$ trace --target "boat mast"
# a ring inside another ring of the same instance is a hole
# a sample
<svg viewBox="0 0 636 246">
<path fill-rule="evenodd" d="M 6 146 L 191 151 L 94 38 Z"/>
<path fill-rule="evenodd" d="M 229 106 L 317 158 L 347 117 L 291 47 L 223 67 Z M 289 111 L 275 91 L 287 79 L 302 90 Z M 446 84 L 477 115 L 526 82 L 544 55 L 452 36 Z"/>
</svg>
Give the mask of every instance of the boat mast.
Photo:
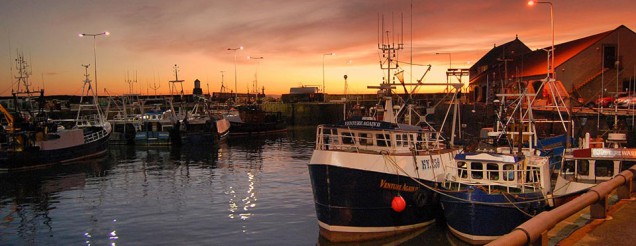
<svg viewBox="0 0 636 246">
<path fill-rule="evenodd" d="M 378 24 L 378 49 L 381 50 L 382 58 L 386 60 L 380 62 L 381 68 L 382 69 L 387 71 L 387 76 L 379 87 L 377 86 L 367 86 L 371 89 L 380 89 L 381 96 L 385 102 L 383 112 L 383 121 L 394 123 L 397 123 L 396 115 L 393 110 L 392 95 L 392 91 L 395 87 L 391 81 L 392 73 L 391 75 L 391 70 L 400 68 L 397 62 L 397 52 L 403 48 L 402 33 L 397 39 L 397 45 L 395 42 L 397 38 L 389 36 L 389 31 L 384 31 L 384 16 L 382 16 L 381 23 Z"/>
</svg>

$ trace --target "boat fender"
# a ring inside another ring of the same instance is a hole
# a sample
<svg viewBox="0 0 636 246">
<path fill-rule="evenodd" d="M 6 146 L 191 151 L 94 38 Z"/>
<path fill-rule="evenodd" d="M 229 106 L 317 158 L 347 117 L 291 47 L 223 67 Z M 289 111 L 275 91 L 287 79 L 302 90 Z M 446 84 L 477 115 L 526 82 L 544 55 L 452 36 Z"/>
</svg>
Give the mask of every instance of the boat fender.
<svg viewBox="0 0 636 246">
<path fill-rule="evenodd" d="M 403 197 L 399 195 L 396 195 L 393 199 L 391 205 L 392 209 L 396 212 L 401 212 L 405 209 L 406 205 L 406 203 Z"/>
<path fill-rule="evenodd" d="M 429 204 L 429 197 L 426 191 L 422 189 L 418 189 L 414 192 L 413 197 L 413 199 L 415 203 L 415 205 L 419 208 L 421 208 Z"/>
</svg>

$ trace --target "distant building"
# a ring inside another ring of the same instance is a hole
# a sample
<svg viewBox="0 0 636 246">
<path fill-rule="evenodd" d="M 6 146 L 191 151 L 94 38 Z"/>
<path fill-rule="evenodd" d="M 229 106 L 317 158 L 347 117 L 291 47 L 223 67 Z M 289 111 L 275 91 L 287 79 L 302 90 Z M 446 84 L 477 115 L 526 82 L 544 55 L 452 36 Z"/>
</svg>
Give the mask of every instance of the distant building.
<svg viewBox="0 0 636 246">
<path fill-rule="evenodd" d="M 636 64 L 636 34 L 630 29 L 622 25 L 616 29 L 560 44 L 555 44 L 555 75 L 560 93 L 564 93 L 563 97 L 571 97 L 582 103 L 593 101 L 602 94 L 607 95 L 616 93 L 617 83 L 619 91 L 634 90 L 634 86 L 630 86 L 630 81 L 634 75 Z M 469 76 L 470 80 L 469 84 L 471 93 L 470 100 L 480 102 L 493 101 L 496 93 L 519 93 L 519 87 L 528 88 L 530 92 L 536 92 L 542 80 L 546 78 L 548 73 L 548 55 L 549 47 L 532 51 L 517 38 L 515 40 L 493 48 L 470 68 Z M 537 94 L 538 99 L 548 95 L 545 91 Z"/>
<path fill-rule="evenodd" d="M 201 96 L 203 95 L 203 91 L 201 87 L 200 82 L 198 79 L 195 79 L 194 84 L 193 92 L 192 94 L 197 96 Z"/>
</svg>

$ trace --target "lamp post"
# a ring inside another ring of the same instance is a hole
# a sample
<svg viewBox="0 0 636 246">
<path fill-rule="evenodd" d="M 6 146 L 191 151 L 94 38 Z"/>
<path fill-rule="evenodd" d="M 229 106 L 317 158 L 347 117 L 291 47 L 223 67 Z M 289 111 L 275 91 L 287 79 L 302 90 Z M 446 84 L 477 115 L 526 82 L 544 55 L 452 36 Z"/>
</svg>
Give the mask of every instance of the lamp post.
<svg viewBox="0 0 636 246">
<path fill-rule="evenodd" d="M 264 59 L 264 57 L 256 57 L 248 56 L 247 58 L 251 60 L 258 60 L 258 61 L 255 74 L 255 86 L 254 84 L 256 96 L 256 101 L 258 101 L 258 67 L 260 64 L 260 60 Z"/>
<path fill-rule="evenodd" d="M 96 98 L 97 96 L 98 91 L 97 80 L 97 72 L 96 53 L 96 37 L 104 35 L 107 36 L 111 34 L 105 30 L 104 32 L 93 34 L 82 33 L 77 36 L 82 37 L 87 37 L 85 36 L 93 37 L 94 45 L 94 67 L 95 93 Z"/>
<path fill-rule="evenodd" d="M 554 50 L 554 22 L 553 9 L 553 5 L 551 2 L 547 1 L 537 1 L 532 0 L 528 1 L 528 6 L 533 6 L 538 3 L 542 3 L 549 4 L 550 8 L 551 29 L 552 34 L 551 55 L 550 75 L 549 77 L 552 79 L 555 79 L 554 60 L 554 55 L 555 57 Z"/>
<path fill-rule="evenodd" d="M 243 46 L 241 46 L 237 48 L 228 48 L 227 50 L 235 51 L 234 52 L 234 69 L 235 75 L 234 73 L 235 81 L 235 103 L 239 102 L 238 101 L 238 97 L 237 76 L 237 67 L 236 63 L 237 53 L 238 50 L 243 50 Z"/>
<path fill-rule="evenodd" d="M 329 53 L 323 54 L 322 59 L 322 64 L 323 70 L 322 74 L 323 80 L 323 94 L 326 94 L 325 85 L 325 56 L 333 56 L 336 54 L 332 52 L 333 53 Z M 326 100 L 326 97 L 325 98 Z"/>
</svg>

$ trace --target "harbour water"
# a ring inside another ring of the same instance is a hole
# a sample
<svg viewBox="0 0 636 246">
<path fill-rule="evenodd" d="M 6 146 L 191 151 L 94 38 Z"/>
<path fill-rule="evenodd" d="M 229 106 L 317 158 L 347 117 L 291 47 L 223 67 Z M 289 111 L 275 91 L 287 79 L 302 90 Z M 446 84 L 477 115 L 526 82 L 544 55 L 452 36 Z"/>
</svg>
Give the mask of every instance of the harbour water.
<svg viewBox="0 0 636 246">
<path fill-rule="evenodd" d="M 97 160 L 84 161 L 65 166 L 0 175 L 0 245 L 303 245 L 332 245 L 320 237 L 307 166 L 314 145 L 315 127 L 294 128 L 280 134 L 257 137 L 232 137 L 218 147 L 201 145 L 186 148 L 123 146 L 111 145 L 107 156 Z M 434 225 L 428 228 L 398 237 L 364 243 L 362 245 L 392 244 L 411 245 L 453 245 L 462 244 L 445 230 L 443 225 Z"/>
</svg>

